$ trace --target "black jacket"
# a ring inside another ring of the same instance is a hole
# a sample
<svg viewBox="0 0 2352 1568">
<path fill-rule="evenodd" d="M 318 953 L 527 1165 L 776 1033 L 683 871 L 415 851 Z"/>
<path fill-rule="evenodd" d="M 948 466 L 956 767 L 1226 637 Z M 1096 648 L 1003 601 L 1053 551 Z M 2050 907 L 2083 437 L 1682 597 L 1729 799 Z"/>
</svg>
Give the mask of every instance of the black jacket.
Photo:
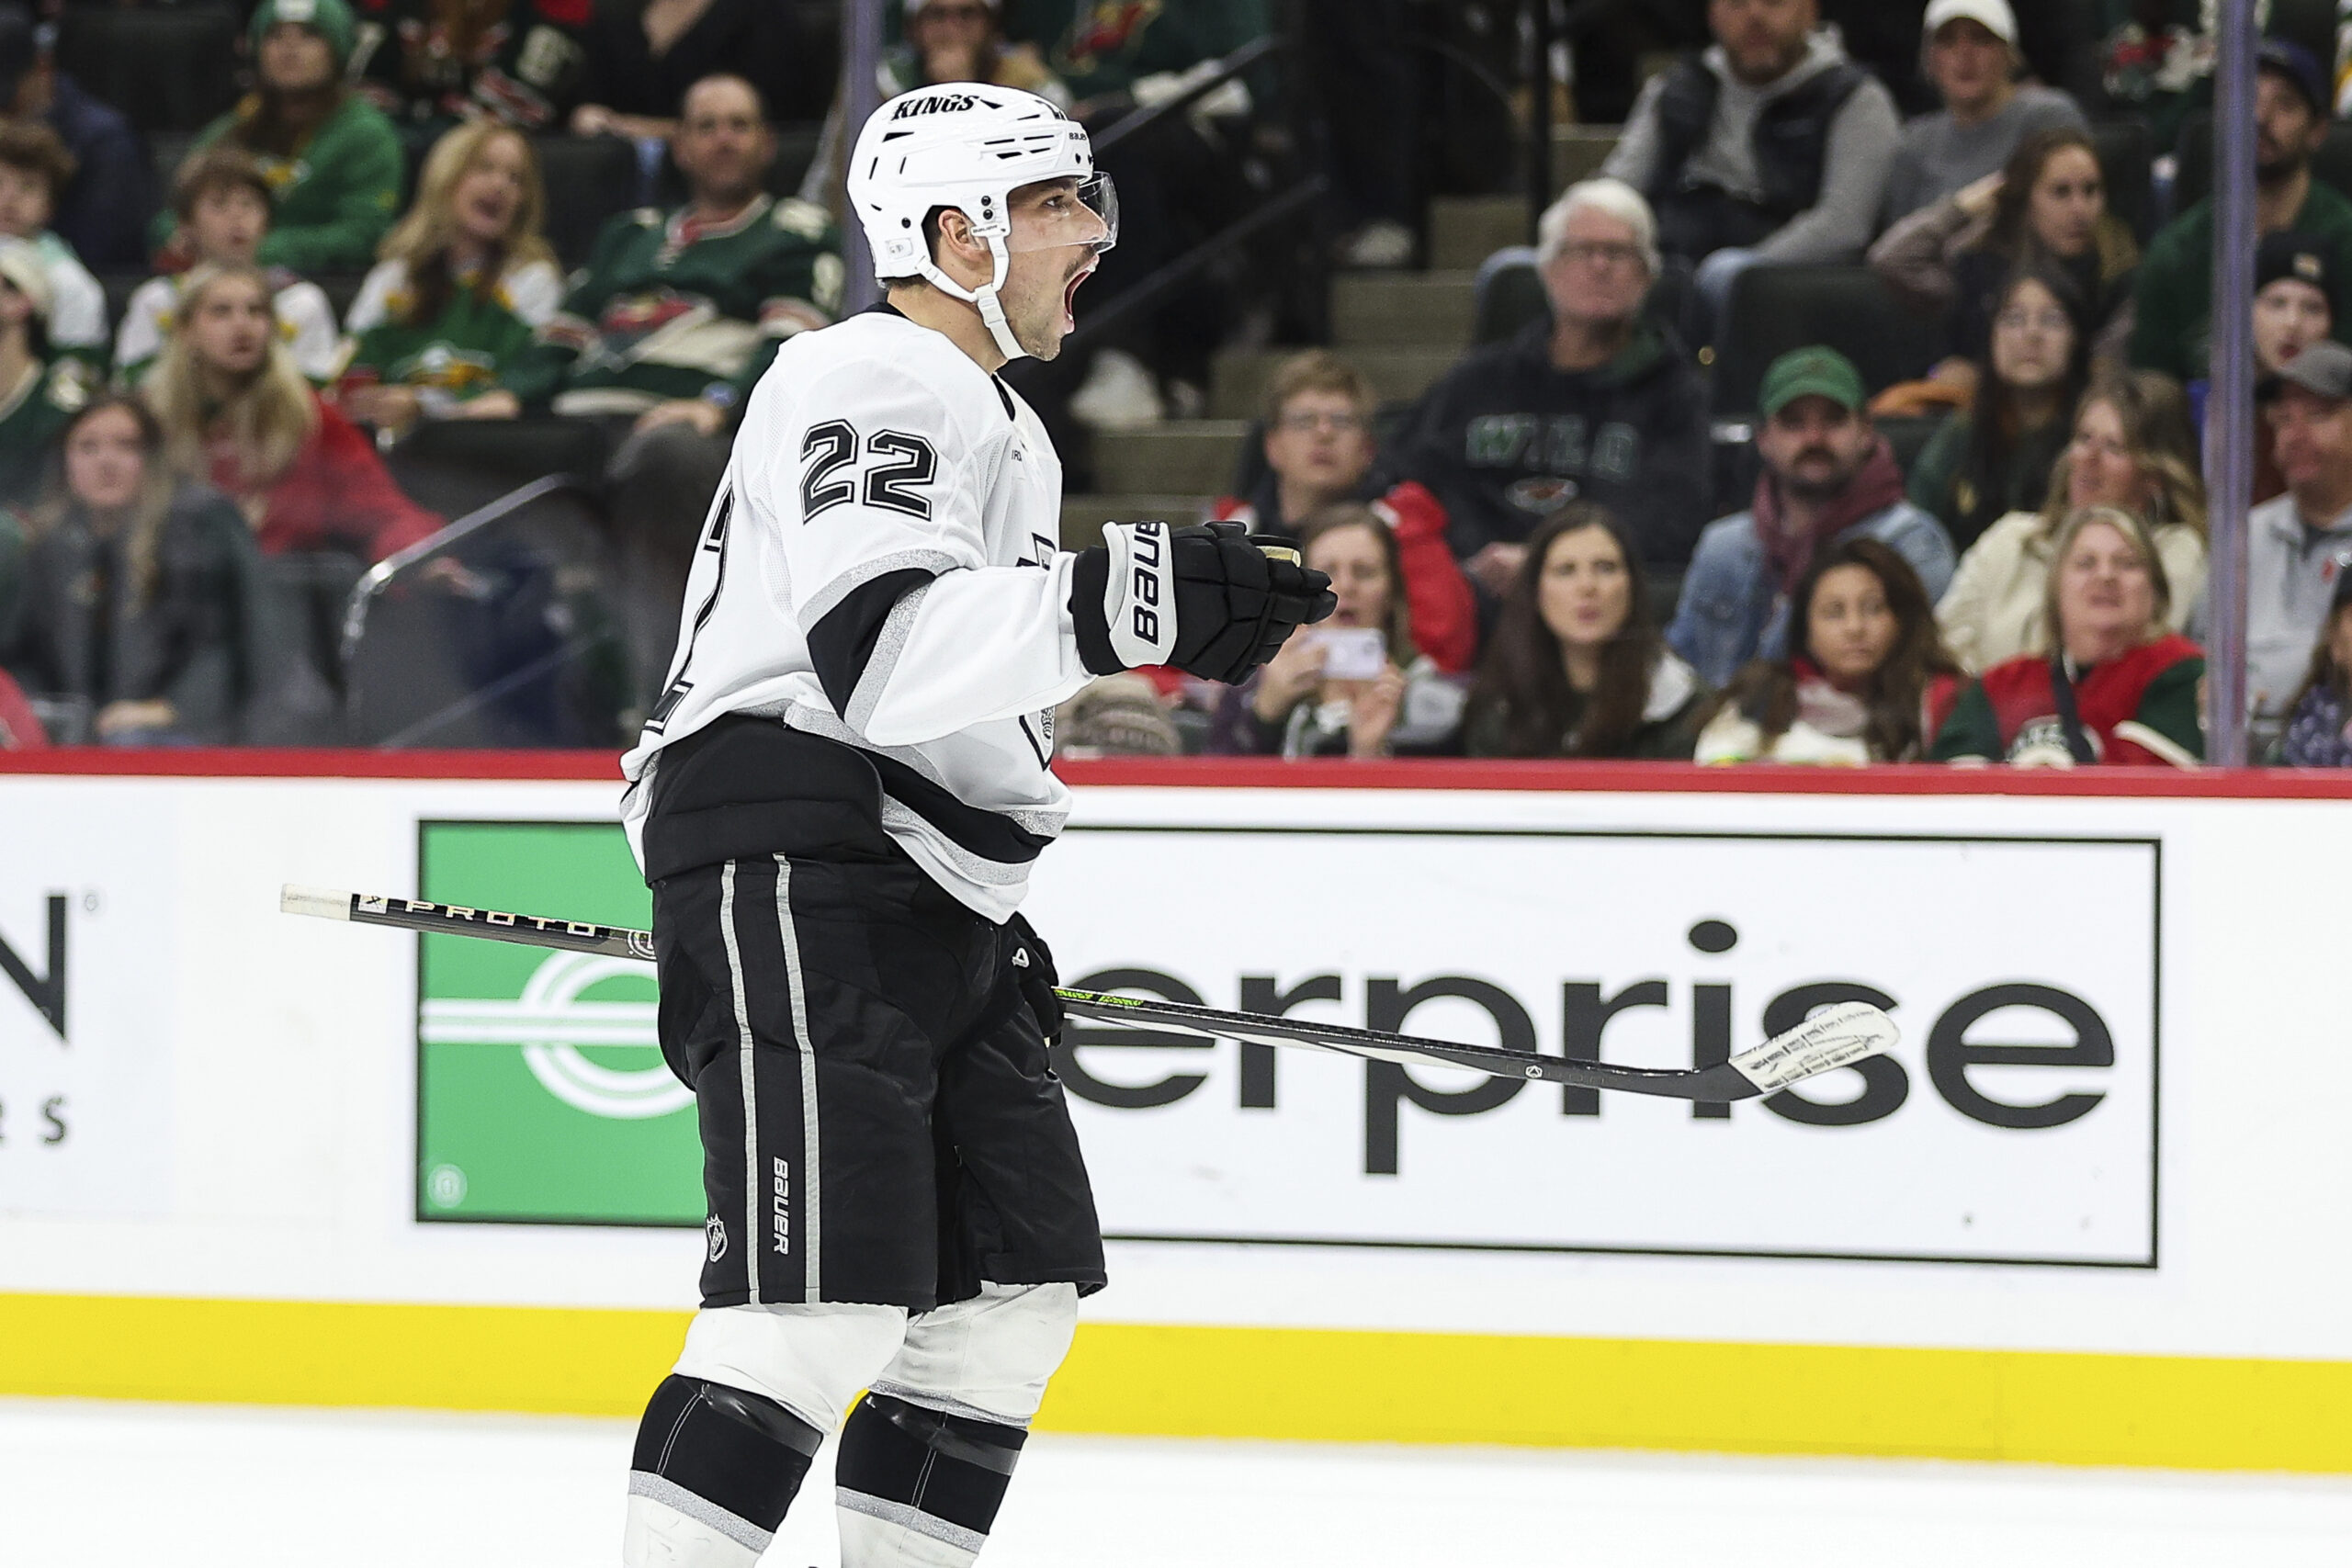
<svg viewBox="0 0 2352 1568">
<path fill-rule="evenodd" d="M 1447 509 L 1449 544 L 1465 560 L 1489 542 L 1522 542 L 1554 512 L 1572 501 L 1589 500 L 1609 508 L 1636 541 L 1646 562 L 1672 571 L 1685 567 L 1708 516 L 1710 449 L 1704 391 L 1697 373 L 1669 333 L 1645 319 L 1627 350 L 1596 371 L 1566 372 L 1554 367 L 1549 357 L 1550 321 L 1539 319 L 1510 340 L 1475 350 L 1424 395 L 1399 430 L 1385 463 L 1388 482 L 1414 479 L 1429 488 Z"/>
<path fill-rule="evenodd" d="M 25 549 L 13 625 L 0 626 L 0 661 L 30 696 L 85 700 L 91 718 L 114 700 L 162 698 L 178 710 L 174 732 L 187 739 L 216 744 L 238 739 L 263 660 L 258 551 L 250 527 L 232 502 L 207 487 L 183 483 L 174 499 L 159 539 L 156 581 L 149 602 L 138 604 L 120 541 L 97 536 L 77 509 Z"/>
<path fill-rule="evenodd" d="M 1841 62 L 1765 105 L 1755 130 L 1752 145 L 1764 195 L 1755 206 L 1760 220 L 1759 239 L 1815 205 L 1820 197 L 1830 130 L 1840 110 L 1869 76 L 1850 62 Z M 1722 89 L 1721 80 L 1693 53 L 1672 65 L 1657 101 L 1662 143 L 1657 176 L 1645 195 L 1655 207 L 1664 206 L 1684 190 L 1683 166 L 1707 139 Z"/>
<path fill-rule="evenodd" d="M 154 173 L 145 141 L 122 114 L 88 93 L 73 77 L 60 73 L 55 79 L 55 96 L 46 120 L 75 159 L 76 172 L 59 197 L 50 227 L 74 248 L 85 266 L 95 271 L 144 267 L 148 258 L 145 226 L 157 203 Z"/>
</svg>

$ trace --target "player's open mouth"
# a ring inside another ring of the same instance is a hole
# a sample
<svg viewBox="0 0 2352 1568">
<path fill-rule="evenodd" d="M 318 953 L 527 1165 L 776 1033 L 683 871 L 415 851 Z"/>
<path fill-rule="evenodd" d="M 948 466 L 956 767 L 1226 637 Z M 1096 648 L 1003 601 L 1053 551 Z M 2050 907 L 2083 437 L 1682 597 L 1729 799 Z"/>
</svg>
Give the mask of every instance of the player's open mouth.
<svg viewBox="0 0 2352 1568">
<path fill-rule="evenodd" d="M 1064 330 L 1066 333 L 1075 330 L 1075 299 L 1079 290 L 1094 270 L 1094 265 L 1090 264 L 1081 267 L 1072 275 L 1066 285 L 1064 298 Z"/>
</svg>

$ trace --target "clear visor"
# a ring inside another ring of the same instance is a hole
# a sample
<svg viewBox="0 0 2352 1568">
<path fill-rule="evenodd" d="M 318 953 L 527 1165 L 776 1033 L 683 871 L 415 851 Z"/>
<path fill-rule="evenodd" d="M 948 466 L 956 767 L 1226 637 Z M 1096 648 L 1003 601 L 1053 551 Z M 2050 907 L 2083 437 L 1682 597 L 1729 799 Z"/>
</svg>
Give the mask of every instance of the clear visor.
<svg viewBox="0 0 2352 1568">
<path fill-rule="evenodd" d="M 1083 245 L 1100 254 L 1117 243 L 1119 211 L 1116 191 L 1108 174 L 1097 173 L 1081 182 L 1054 182 L 1014 194 L 1012 204 L 1014 215 L 1007 243 L 1008 252 L 1017 254 Z"/>
</svg>

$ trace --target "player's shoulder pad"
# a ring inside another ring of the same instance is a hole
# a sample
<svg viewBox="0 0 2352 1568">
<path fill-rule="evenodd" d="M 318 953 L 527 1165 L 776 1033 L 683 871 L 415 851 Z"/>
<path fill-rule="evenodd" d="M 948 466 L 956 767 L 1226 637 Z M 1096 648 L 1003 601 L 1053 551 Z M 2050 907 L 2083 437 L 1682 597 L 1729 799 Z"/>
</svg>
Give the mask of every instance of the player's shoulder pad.
<svg viewBox="0 0 2352 1568">
<path fill-rule="evenodd" d="M 754 420 L 779 415 L 788 423 L 836 419 L 862 431 L 896 430 L 931 441 L 943 462 L 957 466 L 996 443 L 1012 440 L 1013 431 L 990 378 L 944 336 L 890 314 L 863 312 L 831 327 L 797 334 L 782 345 L 763 380 Z"/>
</svg>

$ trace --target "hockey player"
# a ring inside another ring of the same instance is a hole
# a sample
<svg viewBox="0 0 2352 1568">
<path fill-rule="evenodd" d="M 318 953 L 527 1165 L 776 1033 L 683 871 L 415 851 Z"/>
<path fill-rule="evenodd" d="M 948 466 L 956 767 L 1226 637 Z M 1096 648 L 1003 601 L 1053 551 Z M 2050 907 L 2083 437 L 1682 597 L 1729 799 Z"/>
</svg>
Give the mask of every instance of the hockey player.
<svg viewBox="0 0 2352 1568">
<path fill-rule="evenodd" d="M 1096 675 L 1160 663 L 1237 682 L 1334 603 L 1324 577 L 1252 547 L 1238 525 L 1111 524 L 1099 547 L 1059 553 L 1060 466 L 1035 415 L 993 372 L 1012 357 L 1057 354 L 1079 288 L 1116 236 L 1116 206 L 1081 129 L 1040 97 L 965 83 L 924 87 L 885 103 L 862 130 L 847 178 L 888 303 L 785 344 L 752 395 L 698 549 L 667 689 L 628 758 L 625 820 L 654 896 L 662 1047 L 672 1068 L 696 1090 L 709 1213 L 702 1303 L 679 1360 L 650 1399 L 634 1452 L 624 1558 L 628 1564 L 750 1565 L 771 1540 L 820 1446 L 865 1389 L 842 1434 L 835 1482 L 844 1565 L 967 1564 L 982 1546 L 1046 1385 L 1071 1342 L 1079 1298 L 1105 1282 L 1091 1192 L 1044 1037 L 1058 1030 L 1050 956 L 1017 915 L 1032 862 L 1061 829 L 1069 796 L 1049 768 L 1052 708 Z"/>
</svg>

